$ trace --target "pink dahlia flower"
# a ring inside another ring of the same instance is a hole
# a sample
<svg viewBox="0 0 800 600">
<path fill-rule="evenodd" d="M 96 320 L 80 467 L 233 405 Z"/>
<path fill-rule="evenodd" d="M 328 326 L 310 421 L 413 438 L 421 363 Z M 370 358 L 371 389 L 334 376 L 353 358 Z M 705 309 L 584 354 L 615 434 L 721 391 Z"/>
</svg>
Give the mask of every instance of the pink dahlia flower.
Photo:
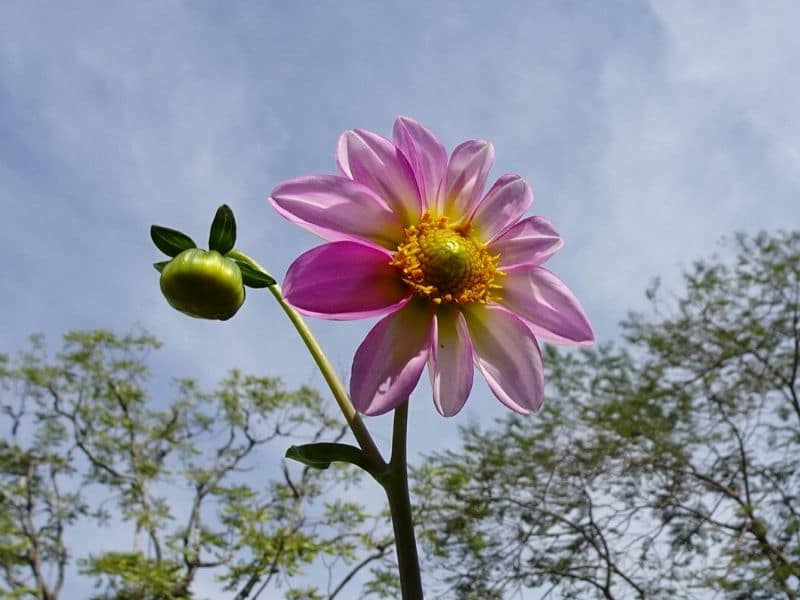
<svg viewBox="0 0 800 600">
<path fill-rule="evenodd" d="M 445 148 L 428 129 L 404 116 L 396 119 L 392 141 L 363 129 L 344 132 L 339 141 L 335 158 L 342 175 L 314 175 L 286 181 L 273 190 L 270 201 L 281 215 L 329 241 L 301 255 L 288 269 L 284 284 L 285 298 L 303 314 L 332 319 L 353 319 L 385 315 L 368 334 L 355 354 L 349 390 L 356 409 L 368 415 L 382 414 L 402 404 L 411 395 L 427 363 L 436 409 L 446 417 L 460 412 L 471 390 L 474 367 L 480 371 L 499 400 L 515 412 L 528 413 L 542 406 L 544 382 L 542 359 L 537 340 L 588 345 L 593 342 L 593 330 L 578 300 L 560 279 L 541 265 L 564 244 L 552 225 L 540 216 L 522 217 L 534 201 L 530 186 L 516 174 L 503 174 L 484 196 L 483 191 L 495 152 L 489 142 L 473 140 L 458 145 L 448 160 Z"/>
</svg>

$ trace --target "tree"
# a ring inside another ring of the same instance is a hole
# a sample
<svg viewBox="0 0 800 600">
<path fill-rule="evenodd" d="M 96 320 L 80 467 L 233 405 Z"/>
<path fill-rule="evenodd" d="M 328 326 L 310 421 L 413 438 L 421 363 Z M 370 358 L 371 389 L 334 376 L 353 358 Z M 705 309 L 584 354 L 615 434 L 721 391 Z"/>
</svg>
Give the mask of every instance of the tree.
<svg viewBox="0 0 800 600">
<path fill-rule="evenodd" d="M 247 375 L 234 371 L 209 393 L 191 379 L 176 380 L 177 399 L 166 402 L 149 398 L 147 357 L 161 344 L 146 332 L 121 336 L 105 331 L 67 333 L 62 350 L 51 359 L 41 337 L 33 338 L 31 350 L 0 362 L 2 424 L 10 433 L 0 447 L 0 562 L 3 575 L 0 588 L 5 597 L 57 598 L 76 561 L 69 548 L 72 527 L 81 522 L 130 526 L 131 544 L 120 541 L 78 558 L 77 566 L 98 583 L 98 598 L 174 599 L 192 597 L 192 586 L 200 570 L 213 572 L 235 599 L 255 598 L 267 589 L 285 589 L 288 598 L 333 598 L 357 571 L 391 557 L 392 539 L 382 515 L 372 515 L 362 504 L 342 498 L 347 489 L 358 482 L 353 469 L 332 467 L 323 471 L 286 464 L 279 458 L 292 440 L 341 439 L 347 430 L 327 412 L 326 403 L 309 387 L 287 392 L 277 379 Z M 330 570 L 327 584 L 293 588 L 311 565 Z"/>
<path fill-rule="evenodd" d="M 664 294 L 656 284 L 648 292 L 653 308 L 649 315 L 635 314 L 625 320 L 623 347 L 609 345 L 569 354 L 546 349 L 548 399 L 542 412 L 531 417 L 509 417 L 486 429 L 475 425 L 462 429 L 463 449 L 435 454 L 417 474 L 416 493 L 421 505 L 419 516 L 428 553 L 438 565 L 447 593 L 462 598 L 500 598 L 531 587 L 559 597 L 649 598 L 666 597 L 706 598 L 715 593 L 731 598 L 797 598 L 800 587 L 800 407 L 797 376 L 800 363 L 800 232 L 748 237 L 740 234 L 722 245 L 733 252 L 696 263 L 684 273 L 684 289 L 676 298 Z"/>
</svg>

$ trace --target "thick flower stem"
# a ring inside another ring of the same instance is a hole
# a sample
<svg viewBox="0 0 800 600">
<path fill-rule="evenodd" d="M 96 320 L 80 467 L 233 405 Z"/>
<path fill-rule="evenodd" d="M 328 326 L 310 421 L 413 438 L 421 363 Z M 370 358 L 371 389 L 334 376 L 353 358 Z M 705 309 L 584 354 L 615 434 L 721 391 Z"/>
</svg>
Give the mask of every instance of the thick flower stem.
<svg viewBox="0 0 800 600">
<path fill-rule="evenodd" d="M 408 400 L 395 410 L 391 461 L 386 465 L 369 432 L 351 402 L 347 393 L 329 361 L 303 319 L 285 300 L 276 284 L 268 288 L 284 310 L 304 341 L 330 388 L 352 431 L 363 451 L 384 474 L 379 477 L 387 494 L 394 531 L 402 596 L 403 600 L 422 600 L 423 596 L 418 556 L 409 494 L 407 468 L 407 422 Z"/>
<path fill-rule="evenodd" d="M 388 498 L 394 531 L 402 596 L 403 600 L 422 600 L 423 596 L 419 563 L 408 487 L 407 464 L 407 422 L 408 400 L 395 409 L 393 434 L 392 453 L 388 469 L 382 482 Z"/>
</svg>

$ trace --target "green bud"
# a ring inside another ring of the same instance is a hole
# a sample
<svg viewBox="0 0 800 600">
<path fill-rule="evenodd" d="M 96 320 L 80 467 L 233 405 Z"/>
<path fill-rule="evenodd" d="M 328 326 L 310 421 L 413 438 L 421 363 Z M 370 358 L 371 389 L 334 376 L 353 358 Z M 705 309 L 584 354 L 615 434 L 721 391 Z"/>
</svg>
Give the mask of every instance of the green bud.
<svg viewBox="0 0 800 600">
<path fill-rule="evenodd" d="M 206 251 L 196 248 L 191 248 L 182 251 L 164 266 L 161 272 L 160 285 L 163 294 L 172 307 L 190 316 L 200 318 L 226 320 L 233 316 L 244 302 L 245 294 L 241 271 L 236 262 L 225 257 L 215 250 Z"/>
</svg>

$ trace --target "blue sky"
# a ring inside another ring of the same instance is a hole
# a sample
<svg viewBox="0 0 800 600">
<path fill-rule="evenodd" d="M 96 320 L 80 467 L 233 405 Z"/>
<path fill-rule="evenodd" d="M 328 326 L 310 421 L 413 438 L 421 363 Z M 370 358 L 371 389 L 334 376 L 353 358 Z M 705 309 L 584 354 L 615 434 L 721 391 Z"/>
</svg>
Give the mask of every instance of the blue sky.
<svg viewBox="0 0 800 600">
<path fill-rule="evenodd" d="M 345 2 L 0 2 L 0 192 L 5 220 L 3 275 L 5 282 L 0 352 L 17 350 L 30 332 L 43 332 L 53 339 L 66 329 L 142 325 L 168 342 L 159 366 L 160 375 L 193 375 L 211 383 L 231 367 L 283 377 L 289 385 L 323 385 L 295 334 L 267 294 L 254 292 L 238 315 L 227 323 L 196 321 L 171 310 L 160 295 L 152 262 L 162 259 L 147 235 L 151 223 L 177 227 L 202 241 L 216 206 L 227 201 L 239 220 L 239 245 L 281 278 L 293 258 L 319 241 L 275 214 L 265 200 L 276 183 L 291 177 L 334 171 L 333 151 L 339 133 L 355 126 L 389 135 L 394 117 L 402 113 L 422 121 L 451 148 L 464 139 L 484 138 L 496 146 L 494 177 L 512 170 L 532 183 L 536 199 L 532 212 L 553 220 L 568 244 L 550 264 L 583 301 L 601 342 L 617 338 L 617 321 L 630 309 L 645 307 L 643 289 L 655 274 L 674 284 L 681 266 L 712 252 L 718 239 L 732 231 L 799 227 L 798 192 L 800 181 L 800 39 L 796 34 L 800 5 L 794 2 L 424 2 Z M 463 413 L 447 421 L 436 415 L 425 384 L 412 399 L 411 448 L 424 453 L 454 441 L 458 424 L 501 417 L 506 410 L 478 383 Z M 345 379 L 354 350 L 373 322 L 313 322 L 312 327 Z M 370 419 L 380 440 L 388 439 L 388 419 Z"/>
</svg>

